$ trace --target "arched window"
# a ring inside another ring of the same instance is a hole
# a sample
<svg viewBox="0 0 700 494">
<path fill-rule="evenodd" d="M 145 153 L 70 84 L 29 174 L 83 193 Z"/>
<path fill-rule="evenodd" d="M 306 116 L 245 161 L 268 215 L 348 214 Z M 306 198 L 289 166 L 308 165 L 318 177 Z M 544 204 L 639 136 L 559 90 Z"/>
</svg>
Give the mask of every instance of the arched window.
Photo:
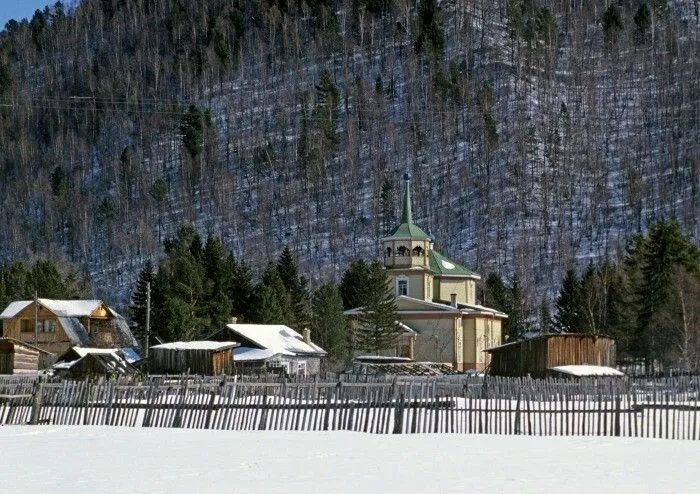
<svg viewBox="0 0 700 494">
<path fill-rule="evenodd" d="M 408 251 L 407 247 L 403 246 L 399 246 L 396 251 L 398 256 L 406 256 L 408 255 Z"/>
<path fill-rule="evenodd" d="M 423 250 L 420 246 L 416 246 L 412 251 L 412 255 L 415 256 L 420 256 L 423 254 Z"/>
<path fill-rule="evenodd" d="M 386 257 L 391 257 L 392 253 L 392 251 L 391 247 L 387 247 L 386 252 Z"/>
</svg>

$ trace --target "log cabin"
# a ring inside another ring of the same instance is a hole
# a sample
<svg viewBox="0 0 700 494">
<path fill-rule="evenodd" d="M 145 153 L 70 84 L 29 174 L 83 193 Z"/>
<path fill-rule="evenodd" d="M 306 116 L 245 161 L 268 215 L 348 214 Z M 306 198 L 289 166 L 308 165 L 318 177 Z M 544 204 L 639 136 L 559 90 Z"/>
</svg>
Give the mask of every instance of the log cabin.
<svg viewBox="0 0 700 494">
<path fill-rule="evenodd" d="M 3 336 L 12 338 L 35 346 L 45 351 L 59 355 L 64 353 L 74 346 L 104 348 L 127 347 L 138 348 L 139 344 L 131 332 L 124 318 L 100 300 L 55 300 L 39 298 L 35 300 L 12 302 L 0 315 Z"/>
</svg>

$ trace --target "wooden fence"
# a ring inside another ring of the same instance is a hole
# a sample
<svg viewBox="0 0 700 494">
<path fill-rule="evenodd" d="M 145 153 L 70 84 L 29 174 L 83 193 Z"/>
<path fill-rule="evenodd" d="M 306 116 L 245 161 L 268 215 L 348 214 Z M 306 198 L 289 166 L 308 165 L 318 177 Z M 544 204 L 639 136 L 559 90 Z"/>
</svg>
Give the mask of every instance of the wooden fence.
<svg viewBox="0 0 700 494">
<path fill-rule="evenodd" d="M 465 378 L 460 382 L 439 379 L 399 382 L 351 383 L 310 380 L 295 382 L 275 380 L 243 381 L 233 378 L 206 378 L 191 376 L 150 376 L 143 379 L 60 381 L 0 380 L 0 424 L 110 425 L 114 426 L 173 427 L 232 430 L 345 430 L 374 433 L 440 433 L 613 436 L 696 440 L 700 438 L 698 392 L 698 377 L 634 380 L 607 379 L 565 380 L 538 380 L 511 378 Z"/>
</svg>

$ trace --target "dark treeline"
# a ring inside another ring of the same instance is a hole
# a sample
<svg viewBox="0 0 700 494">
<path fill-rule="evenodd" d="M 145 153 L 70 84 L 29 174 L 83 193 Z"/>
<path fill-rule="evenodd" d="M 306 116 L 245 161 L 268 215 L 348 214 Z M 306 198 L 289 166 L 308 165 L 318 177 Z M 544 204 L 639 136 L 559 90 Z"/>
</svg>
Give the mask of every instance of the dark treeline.
<svg viewBox="0 0 700 494">
<path fill-rule="evenodd" d="M 509 313 L 510 317 L 506 322 L 506 331 L 510 338 L 516 338 L 531 331 L 552 332 L 574 332 L 607 335 L 616 339 L 618 361 L 645 362 L 647 371 L 671 368 L 686 372 L 697 372 L 700 368 L 700 249 L 685 237 L 676 222 L 658 222 L 644 235 L 636 235 L 621 258 L 605 260 L 599 264 L 590 263 L 579 276 L 573 266 L 566 270 L 551 318 L 548 302 L 544 300 L 538 313 L 528 312 L 524 309 L 522 288 L 516 278 L 509 285 L 495 275 L 488 276 L 484 285 L 484 297 L 497 307 Z"/>
<path fill-rule="evenodd" d="M 37 260 L 29 265 L 22 262 L 17 262 L 10 264 L 0 264 L 0 312 L 11 302 L 19 300 L 32 300 L 36 297 L 52 299 L 78 299 L 86 297 L 89 292 L 89 282 L 76 271 L 72 269 L 64 270 L 55 263 L 48 260 Z"/>
<path fill-rule="evenodd" d="M 201 339 L 224 326 L 234 316 L 239 323 L 285 324 L 301 332 L 305 328 L 311 329 L 313 340 L 329 352 L 331 364 L 346 361 L 353 348 L 374 351 L 394 347 L 398 333 L 396 309 L 384 269 L 378 261 L 372 263 L 354 262 L 347 271 L 340 286 L 333 283 L 322 284 L 311 290 L 306 279 L 300 275 L 297 263 L 290 249 L 285 248 L 277 261 L 255 271 L 262 274 L 255 280 L 251 267 L 226 250 L 219 239 L 209 236 L 204 243 L 191 225 L 180 227 L 176 237 L 165 242 L 165 257 L 156 267 L 149 261 L 142 270 L 131 297 L 130 313 L 137 330 L 137 336 L 143 341 L 146 318 L 147 286 L 151 286 L 151 332 L 165 341 Z M 353 334 L 343 313 L 344 308 L 365 307 L 372 312 L 362 320 L 369 326 Z"/>
<path fill-rule="evenodd" d="M 276 259 L 287 244 L 310 280 L 336 282 L 352 258 L 374 258 L 378 237 L 397 214 L 392 190 L 406 167 L 413 169 L 417 220 L 436 234 L 441 250 L 480 272 L 495 272 L 510 280 L 515 272 L 524 291 L 523 309 L 530 312 L 554 295 L 566 266 L 620 256 L 631 236 L 661 218 L 676 218 L 685 232 L 697 243 L 698 219 L 697 38 L 698 14 L 691 2 L 652 1 L 428 0 L 321 0 L 301 2 L 278 0 L 81 0 L 74 9 L 58 3 L 22 20 L 8 22 L 0 37 L 0 254 L 5 261 L 39 257 L 65 260 L 91 276 L 99 296 L 124 300 L 145 261 L 158 255 L 183 222 L 195 225 L 198 232 L 218 238 L 239 257 L 261 266 Z"/>
</svg>

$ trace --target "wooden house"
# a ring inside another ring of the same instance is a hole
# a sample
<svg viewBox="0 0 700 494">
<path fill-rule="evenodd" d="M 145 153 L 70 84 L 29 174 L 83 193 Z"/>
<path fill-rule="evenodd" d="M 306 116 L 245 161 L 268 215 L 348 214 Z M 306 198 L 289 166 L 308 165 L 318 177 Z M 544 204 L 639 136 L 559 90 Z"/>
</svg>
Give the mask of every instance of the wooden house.
<svg viewBox="0 0 700 494">
<path fill-rule="evenodd" d="M 54 354 L 62 354 L 74 346 L 82 346 L 103 348 L 126 347 L 138 348 L 138 343 L 131 332 L 125 319 L 100 300 L 60 300 L 39 299 L 27 301 L 14 301 L 0 315 L 2 323 L 3 336 L 10 337 Z"/>
<path fill-rule="evenodd" d="M 122 349 L 114 348 L 102 348 L 74 347 L 59 357 L 53 368 L 56 374 L 76 378 L 81 378 L 92 375 L 116 375 L 136 373 L 140 370 L 136 367 L 142 359 L 135 351 L 128 347 Z"/>
<path fill-rule="evenodd" d="M 311 341 L 310 331 L 306 328 L 303 335 L 284 325 L 267 325 L 231 323 L 207 337 L 212 340 L 233 341 L 241 344 L 233 350 L 236 372 L 247 373 L 270 372 L 277 372 L 289 375 L 317 375 L 320 370 L 320 362 L 326 355 L 326 351 Z"/>
<path fill-rule="evenodd" d="M 236 342 L 226 341 L 192 341 L 188 342 L 174 342 L 157 345 L 150 347 L 149 366 L 151 372 L 182 374 L 219 375 L 232 373 L 234 357 L 232 350 L 240 345 Z"/>
<path fill-rule="evenodd" d="M 51 366 L 56 359 L 55 355 L 42 349 L 12 338 L 4 337 L 0 339 L 0 374 L 15 374 L 36 373 Z"/>
<path fill-rule="evenodd" d="M 490 354 L 490 364 L 487 370 L 488 375 L 507 376 L 519 376 L 544 377 L 551 374 L 550 369 L 560 366 L 589 365 L 610 367 L 615 365 L 615 341 L 611 338 L 599 335 L 587 334 L 565 333 L 561 334 L 547 334 L 528 339 L 511 342 L 485 350 Z"/>
</svg>

